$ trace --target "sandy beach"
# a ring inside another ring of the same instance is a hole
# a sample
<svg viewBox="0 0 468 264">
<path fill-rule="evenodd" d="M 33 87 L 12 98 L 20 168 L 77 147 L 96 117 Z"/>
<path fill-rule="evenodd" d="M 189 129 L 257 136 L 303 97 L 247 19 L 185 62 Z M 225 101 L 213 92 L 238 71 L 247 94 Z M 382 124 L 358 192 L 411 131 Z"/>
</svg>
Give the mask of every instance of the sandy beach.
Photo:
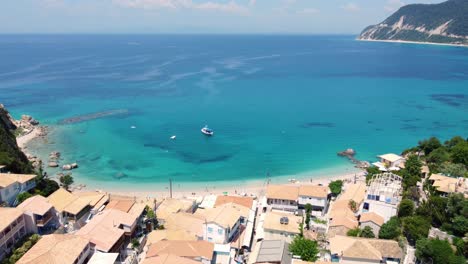
<svg viewBox="0 0 468 264">
<path fill-rule="evenodd" d="M 381 42 L 394 43 L 413 44 L 427 45 L 446 46 L 461 47 L 468 48 L 468 45 L 460 44 L 441 43 L 429 42 L 419 42 L 413 41 L 395 40 L 380 40 L 362 39 L 356 39 L 360 41 L 375 42 Z"/>
<path fill-rule="evenodd" d="M 24 135 L 20 136 L 16 138 L 18 147 L 24 152 L 26 152 L 25 149 L 27 149 L 27 143 L 36 138 L 42 135 L 43 135 L 43 128 L 39 126 L 35 126 L 30 132 Z"/>
<path fill-rule="evenodd" d="M 173 188 L 172 197 L 175 198 L 179 198 L 200 197 L 208 195 L 239 195 L 246 196 L 259 197 L 264 196 L 267 184 L 260 181 L 251 181 L 243 186 L 219 187 L 212 186 L 216 183 L 210 183 L 211 188 L 206 188 L 194 187 L 190 190 Z M 346 184 L 355 181 L 365 180 L 364 171 L 361 172 L 327 176 L 310 178 L 309 180 L 306 179 L 302 181 L 290 182 L 286 180 L 282 181 L 277 181 L 271 184 L 285 184 L 292 185 L 296 184 L 309 185 L 328 185 L 331 181 L 338 180 L 343 180 Z M 106 189 L 100 190 L 108 193 L 112 196 L 123 197 L 132 197 L 137 200 L 162 199 L 170 197 L 170 192 L 168 188 L 166 190 L 144 191 L 115 190 L 111 189 Z M 98 191 L 91 186 L 87 186 L 76 189 L 81 186 L 75 186 L 74 192 Z"/>
</svg>

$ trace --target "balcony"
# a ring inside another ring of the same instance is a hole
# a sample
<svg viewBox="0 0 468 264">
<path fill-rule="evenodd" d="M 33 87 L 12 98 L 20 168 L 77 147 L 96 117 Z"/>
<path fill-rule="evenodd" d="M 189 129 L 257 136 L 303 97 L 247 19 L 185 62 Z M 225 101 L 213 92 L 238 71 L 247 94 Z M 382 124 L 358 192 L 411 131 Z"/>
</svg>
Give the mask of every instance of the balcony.
<svg viewBox="0 0 468 264">
<path fill-rule="evenodd" d="M 36 226 L 41 227 L 45 226 L 53 217 L 53 214 L 51 212 L 47 212 L 44 216 L 37 216 L 36 219 Z"/>
</svg>

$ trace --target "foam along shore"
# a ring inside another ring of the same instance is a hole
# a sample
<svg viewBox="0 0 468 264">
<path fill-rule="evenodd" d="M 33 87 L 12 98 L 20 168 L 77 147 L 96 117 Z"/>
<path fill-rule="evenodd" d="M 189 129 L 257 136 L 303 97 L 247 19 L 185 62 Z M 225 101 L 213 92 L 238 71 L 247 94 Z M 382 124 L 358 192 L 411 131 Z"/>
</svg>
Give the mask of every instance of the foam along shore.
<svg viewBox="0 0 468 264">
<path fill-rule="evenodd" d="M 366 39 L 361 39 L 357 38 L 358 41 L 377 42 L 397 43 L 408 44 L 412 44 L 429 45 L 444 46 L 461 47 L 468 48 L 468 45 L 462 44 L 443 43 L 429 42 L 419 42 L 415 41 L 395 40 L 386 40 Z"/>
<path fill-rule="evenodd" d="M 172 197 L 175 198 L 200 197 L 208 195 L 239 195 L 260 197 L 265 195 L 267 184 L 266 182 L 253 180 L 248 182 L 242 186 L 232 184 L 228 186 L 214 186 L 211 183 L 209 187 L 194 186 L 189 189 L 181 189 L 173 186 Z M 357 172 L 332 175 L 310 178 L 297 178 L 306 180 L 291 182 L 286 179 L 275 181 L 274 184 L 301 184 L 322 185 L 327 186 L 331 181 L 338 180 L 342 180 L 346 183 L 365 180 L 365 171 L 361 171 Z M 152 191 L 134 191 L 119 189 L 115 189 L 95 190 L 98 191 L 103 191 L 108 193 L 112 196 L 123 197 L 132 197 L 138 200 L 152 199 L 154 198 L 158 199 L 170 197 L 170 192 L 168 187 L 164 190 L 159 189 Z M 72 191 L 76 192 L 90 191 L 94 190 L 92 185 L 80 186 Z"/>
</svg>

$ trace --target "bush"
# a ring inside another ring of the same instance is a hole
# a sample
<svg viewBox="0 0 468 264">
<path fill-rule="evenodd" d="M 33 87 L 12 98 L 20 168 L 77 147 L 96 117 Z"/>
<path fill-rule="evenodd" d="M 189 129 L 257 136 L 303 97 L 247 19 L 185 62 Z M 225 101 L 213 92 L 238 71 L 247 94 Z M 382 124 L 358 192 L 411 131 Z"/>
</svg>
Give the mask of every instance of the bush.
<svg viewBox="0 0 468 264">
<path fill-rule="evenodd" d="M 355 237 L 359 237 L 361 232 L 361 231 L 358 227 L 353 229 L 348 230 L 347 235 L 348 236 Z"/>
<path fill-rule="evenodd" d="M 417 240 L 422 239 L 427 237 L 430 229 L 431 225 L 430 221 L 426 218 L 421 216 L 416 215 L 418 216 L 413 216 L 404 218 L 403 221 L 403 226 L 404 232 L 407 238 L 412 244 L 416 243 Z"/>
<path fill-rule="evenodd" d="M 24 192 L 17 195 L 18 204 L 19 203 L 21 203 L 27 199 L 33 196 L 33 195 L 27 192 Z"/>
<path fill-rule="evenodd" d="M 375 238 L 375 235 L 371 227 L 367 226 L 365 226 L 364 229 L 363 228 L 360 234 L 360 237 L 371 238 Z"/>
<path fill-rule="evenodd" d="M 334 196 L 338 196 L 341 193 L 343 185 L 343 181 L 341 180 L 338 180 L 330 182 L 329 187 L 331 191 L 331 192 Z"/>
<path fill-rule="evenodd" d="M 0 263 L 5 264 L 13 264 L 17 262 L 27 251 L 35 245 L 40 238 L 40 236 L 36 234 L 31 235 L 31 236 L 24 238 L 21 240 L 15 245 L 13 250 L 10 256 L 5 257 L 3 261 Z"/>
<path fill-rule="evenodd" d="M 379 233 L 379 238 L 384 239 L 397 239 L 401 234 L 400 222 L 398 218 L 395 216 L 388 221 L 381 226 Z"/>
<path fill-rule="evenodd" d="M 297 235 L 289 246 L 289 251 L 294 255 L 300 256 L 302 261 L 308 261 L 312 262 L 317 260 L 318 259 L 317 255 L 319 252 L 317 241 L 310 240 L 302 237 Z"/>
<path fill-rule="evenodd" d="M 445 240 L 423 238 L 423 239 L 416 241 L 416 256 L 425 263 L 442 264 L 452 264 L 465 263 L 465 259 L 464 261 L 462 256 L 456 256 L 449 242 Z"/>
<path fill-rule="evenodd" d="M 415 205 L 414 207 L 414 205 L 413 201 L 408 199 L 403 199 L 400 203 L 398 209 L 398 217 L 400 217 L 400 218 L 409 216 L 413 215 Z"/>
</svg>

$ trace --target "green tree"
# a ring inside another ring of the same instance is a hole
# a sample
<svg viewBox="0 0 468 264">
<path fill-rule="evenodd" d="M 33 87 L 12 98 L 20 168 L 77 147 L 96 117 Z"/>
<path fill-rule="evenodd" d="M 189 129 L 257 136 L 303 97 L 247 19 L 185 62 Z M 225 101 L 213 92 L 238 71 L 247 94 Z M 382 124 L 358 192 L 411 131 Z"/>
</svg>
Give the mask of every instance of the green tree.
<svg viewBox="0 0 468 264">
<path fill-rule="evenodd" d="M 51 194 L 60 188 L 58 183 L 56 181 L 45 178 L 41 178 L 41 179 L 36 181 L 36 187 L 31 191 L 32 193 L 41 195 L 45 197 L 49 196 Z"/>
<path fill-rule="evenodd" d="M 384 223 L 381 227 L 379 233 L 379 238 L 384 239 L 397 239 L 401 234 L 400 222 L 398 218 L 395 216 L 391 218 L 390 219 L 390 220 Z"/>
<path fill-rule="evenodd" d="M 73 178 L 70 174 L 68 174 L 61 176 L 59 179 L 61 184 L 64 188 L 68 190 L 70 186 L 74 183 L 74 179 Z"/>
<path fill-rule="evenodd" d="M 310 228 L 310 217 L 312 210 L 312 205 L 308 203 L 308 204 L 305 205 L 305 210 L 306 216 L 305 221 L 306 225 L 306 229 L 309 230 Z"/>
<path fill-rule="evenodd" d="M 454 251 L 453 251 L 449 242 L 445 240 L 433 239 L 422 238 L 416 242 L 416 256 L 425 263 L 442 264 L 452 264 L 465 263 L 460 261 L 460 257 L 455 256 Z"/>
<path fill-rule="evenodd" d="M 458 163 L 463 164 L 466 166 L 468 166 L 468 142 L 464 141 L 466 142 L 461 142 L 454 146 L 451 150 L 451 154 L 452 160 L 454 163 Z"/>
<path fill-rule="evenodd" d="M 431 138 L 419 142 L 419 148 L 424 152 L 426 156 L 428 155 L 434 150 L 442 146 L 442 145 L 439 140 L 435 137 L 431 137 Z"/>
<path fill-rule="evenodd" d="M 131 241 L 131 245 L 132 249 L 136 250 L 136 249 L 140 247 L 140 243 L 138 239 L 137 238 L 133 238 Z"/>
<path fill-rule="evenodd" d="M 418 240 L 427 237 L 431 225 L 430 221 L 426 218 L 421 216 L 416 215 L 416 216 L 407 217 L 403 219 L 403 229 L 406 236 L 409 242 L 413 244 Z"/>
<path fill-rule="evenodd" d="M 357 204 L 354 200 L 350 200 L 348 204 L 349 208 L 354 212 L 357 212 L 358 209 Z"/>
<path fill-rule="evenodd" d="M 28 192 L 25 192 L 21 193 L 17 195 L 17 199 L 19 204 L 26 200 L 27 199 L 31 197 L 33 197 L 31 196 L 33 195 Z"/>
<path fill-rule="evenodd" d="M 426 158 L 427 162 L 439 165 L 442 165 L 442 163 L 447 162 L 450 160 L 450 154 L 446 149 L 445 147 L 440 147 L 431 152 Z"/>
<path fill-rule="evenodd" d="M 319 253 L 318 245 L 317 241 L 310 240 L 303 237 L 297 236 L 296 236 L 292 242 L 289 247 L 289 251 L 294 255 L 300 256 L 302 261 L 308 261 L 313 262 L 317 260 L 318 258 L 317 254 Z"/>
<path fill-rule="evenodd" d="M 455 177 L 465 177 L 467 174 L 468 173 L 466 168 L 464 164 L 446 162 L 445 164 L 444 162 L 440 168 L 440 172 L 443 174 Z"/>
<path fill-rule="evenodd" d="M 460 236 L 464 236 L 467 232 L 468 234 L 468 218 L 458 215 L 453 218 L 452 228 L 455 235 Z"/>
<path fill-rule="evenodd" d="M 375 238 L 375 235 L 371 227 L 367 226 L 365 226 L 362 230 L 360 234 L 361 237 L 370 238 Z"/>
<path fill-rule="evenodd" d="M 330 182 L 329 187 L 331 191 L 334 196 L 338 196 L 341 193 L 343 185 L 343 181 L 341 180 L 338 180 Z"/>
<path fill-rule="evenodd" d="M 414 206 L 415 208 L 413 201 L 408 199 L 403 199 L 400 203 L 398 209 L 398 217 L 400 217 L 400 218 L 409 216 L 413 215 L 414 211 Z"/>
<path fill-rule="evenodd" d="M 405 164 L 405 169 L 404 169 L 409 175 L 416 176 L 420 176 L 421 174 L 422 163 L 417 155 L 412 154 L 408 156 L 406 161 Z"/>
<path fill-rule="evenodd" d="M 465 138 L 464 140 L 463 138 L 459 136 L 456 136 L 451 139 L 445 142 L 445 146 L 449 149 L 451 149 L 458 144 L 461 143 L 465 142 Z"/>
<path fill-rule="evenodd" d="M 357 226 L 356 228 L 348 230 L 347 232 L 347 236 L 356 237 L 360 236 L 361 232 L 361 231 Z"/>
</svg>

